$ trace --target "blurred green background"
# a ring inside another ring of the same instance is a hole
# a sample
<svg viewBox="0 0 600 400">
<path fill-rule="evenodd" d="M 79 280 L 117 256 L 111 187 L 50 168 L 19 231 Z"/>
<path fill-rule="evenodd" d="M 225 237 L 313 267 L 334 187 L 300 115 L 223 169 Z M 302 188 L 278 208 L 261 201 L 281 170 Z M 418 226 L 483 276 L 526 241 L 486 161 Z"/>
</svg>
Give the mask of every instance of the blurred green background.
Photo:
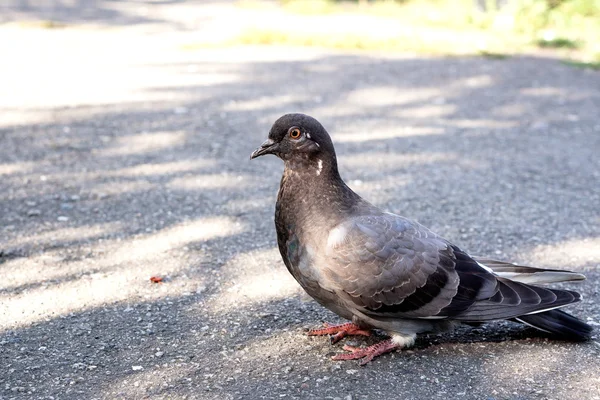
<svg viewBox="0 0 600 400">
<path fill-rule="evenodd" d="M 52 29 L 94 24 L 101 27 L 128 27 L 168 22 L 174 32 L 209 32 L 181 46 L 186 50 L 195 50 L 209 47 L 248 44 L 273 45 L 318 46 L 331 49 L 362 50 L 440 55 L 479 55 L 492 58 L 503 58 L 518 54 L 542 54 L 547 57 L 555 57 L 575 66 L 600 69 L 600 0 L 320 0 L 5 0 L 0 5 L 0 23 L 11 23 Z M 214 5 L 214 9 L 230 7 L 227 12 L 210 11 Z M 203 15 L 198 15 L 198 6 L 203 6 Z M 207 29 L 211 17 L 214 23 Z"/>
<path fill-rule="evenodd" d="M 259 9 L 282 8 L 292 24 L 281 24 L 277 20 L 247 28 L 238 39 L 244 43 L 265 44 L 285 44 L 353 49 L 389 50 L 448 55 L 460 55 L 479 54 L 484 56 L 501 58 L 520 53 L 541 52 L 570 60 L 576 65 L 594 68 L 600 67 L 600 0 L 371 0 L 345 1 L 323 0 L 280 0 L 276 6 L 272 2 L 247 0 L 238 3 L 243 7 Z"/>
</svg>

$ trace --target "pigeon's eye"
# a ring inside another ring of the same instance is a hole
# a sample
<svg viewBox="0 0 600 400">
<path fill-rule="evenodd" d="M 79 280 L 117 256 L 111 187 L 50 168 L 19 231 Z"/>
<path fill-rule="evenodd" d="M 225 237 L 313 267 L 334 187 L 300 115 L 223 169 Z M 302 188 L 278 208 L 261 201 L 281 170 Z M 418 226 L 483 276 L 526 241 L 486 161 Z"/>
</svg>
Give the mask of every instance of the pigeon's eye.
<svg viewBox="0 0 600 400">
<path fill-rule="evenodd" d="M 289 131 L 289 135 L 292 139 L 296 139 L 300 138 L 301 134 L 301 133 L 300 129 L 296 127 L 292 127 Z"/>
</svg>

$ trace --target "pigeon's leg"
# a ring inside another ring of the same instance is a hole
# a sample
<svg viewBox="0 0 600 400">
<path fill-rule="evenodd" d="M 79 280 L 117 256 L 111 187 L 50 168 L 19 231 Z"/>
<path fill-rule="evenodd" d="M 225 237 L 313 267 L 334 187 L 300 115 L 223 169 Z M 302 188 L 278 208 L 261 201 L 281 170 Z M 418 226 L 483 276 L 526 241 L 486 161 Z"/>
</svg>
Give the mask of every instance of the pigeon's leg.
<svg viewBox="0 0 600 400">
<path fill-rule="evenodd" d="M 370 336 L 371 332 L 368 330 L 362 328 L 358 325 L 351 322 L 337 325 L 331 325 L 327 323 L 324 323 L 325 328 L 319 329 L 313 329 L 308 331 L 308 336 L 314 336 L 331 335 L 331 343 L 334 344 L 343 338 L 349 335 L 357 335 Z"/>
<path fill-rule="evenodd" d="M 346 345 L 342 348 L 351 353 L 340 354 L 333 356 L 332 359 L 337 361 L 346 360 L 361 359 L 359 365 L 364 365 L 370 362 L 374 358 L 382 354 L 406 347 L 412 345 L 415 339 L 415 335 L 404 335 L 394 334 L 391 338 L 372 345 L 365 348 L 355 347 Z"/>
</svg>

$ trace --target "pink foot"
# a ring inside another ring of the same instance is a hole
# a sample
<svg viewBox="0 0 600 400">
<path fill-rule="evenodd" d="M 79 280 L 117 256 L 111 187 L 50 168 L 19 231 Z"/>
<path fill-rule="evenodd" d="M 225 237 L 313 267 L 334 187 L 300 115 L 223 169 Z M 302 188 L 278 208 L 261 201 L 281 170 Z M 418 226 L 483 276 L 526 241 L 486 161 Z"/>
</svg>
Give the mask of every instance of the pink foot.
<svg viewBox="0 0 600 400">
<path fill-rule="evenodd" d="M 346 360 L 361 359 L 359 365 L 364 365 L 370 362 L 373 358 L 385 353 L 390 352 L 399 348 L 403 347 L 400 343 L 395 343 L 392 339 L 388 339 L 365 348 L 354 347 L 346 345 L 342 348 L 351 353 L 340 354 L 333 356 L 332 359 L 337 361 Z"/>
<path fill-rule="evenodd" d="M 331 325 L 327 323 L 324 323 L 325 328 L 319 329 L 313 329 L 308 331 L 308 336 L 313 336 L 332 335 L 330 340 L 333 345 L 343 338 L 349 335 L 356 335 L 371 336 L 371 331 L 362 329 L 359 326 L 353 323 L 347 323 L 336 325 Z"/>
</svg>

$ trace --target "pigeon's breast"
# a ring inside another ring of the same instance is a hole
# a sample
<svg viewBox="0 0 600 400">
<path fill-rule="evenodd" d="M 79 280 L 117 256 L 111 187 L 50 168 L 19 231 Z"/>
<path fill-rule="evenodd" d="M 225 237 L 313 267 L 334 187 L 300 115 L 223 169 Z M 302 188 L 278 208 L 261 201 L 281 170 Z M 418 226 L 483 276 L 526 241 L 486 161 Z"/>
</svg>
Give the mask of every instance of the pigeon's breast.
<svg viewBox="0 0 600 400">
<path fill-rule="evenodd" d="M 353 315 L 339 300 L 335 290 L 331 286 L 331 281 L 327 278 L 326 273 L 322 266 L 326 265 L 325 261 L 319 259 L 317 249 L 315 244 L 302 245 L 296 236 L 292 234 L 287 246 L 287 262 L 290 266 L 290 271 L 294 277 L 306 292 L 320 304 L 346 319 L 352 319 Z"/>
<path fill-rule="evenodd" d="M 317 264 L 316 252 L 313 246 L 309 245 L 301 245 L 300 241 L 296 235 L 291 235 L 287 245 L 287 252 L 288 260 L 292 268 L 292 272 L 294 276 L 305 289 L 312 287 L 316 284 L 320 286 L 323 285 L 323 276 Z"/>
</svg>

